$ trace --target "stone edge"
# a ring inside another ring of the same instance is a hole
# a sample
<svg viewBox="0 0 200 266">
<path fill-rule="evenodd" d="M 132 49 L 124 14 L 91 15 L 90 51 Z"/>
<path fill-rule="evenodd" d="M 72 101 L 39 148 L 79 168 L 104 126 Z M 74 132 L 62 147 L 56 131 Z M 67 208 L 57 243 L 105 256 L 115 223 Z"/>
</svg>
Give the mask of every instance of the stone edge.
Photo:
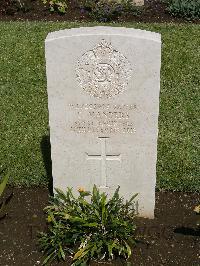
<svg viewBox="0 0 200 266">
<path fill-rule="evenodd" d="M 149 31 L 139 29 L 120 27 L 108 27 L 99 26 L 95 27 L 84 27 L 68 29 L 52 32 L 49 33 L 46 38 L 45 43 L 65 38 L 72 37 L 82 36 L 107 35 L 113 35 L 117 36 L 117 35 L 121 36 L 122 35 L 137 38 L 146 39 L 151 40 L 157 42 L 161 42 L 161 34 Z"/>
</svg>

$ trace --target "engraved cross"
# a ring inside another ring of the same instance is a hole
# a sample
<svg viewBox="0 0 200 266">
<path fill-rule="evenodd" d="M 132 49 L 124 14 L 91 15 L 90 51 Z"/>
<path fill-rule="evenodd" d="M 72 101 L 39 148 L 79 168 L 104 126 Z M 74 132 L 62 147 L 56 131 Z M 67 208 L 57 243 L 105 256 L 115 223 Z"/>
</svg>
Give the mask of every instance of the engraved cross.
<svg viewBox="0 0 200 266">
<path fill-rule="evenodd" d="M 101 183 L 100 188 L 110 188 L 107 185 L 107 161 L 121 161 L 121 156 L 120 154 L 114 155 L 106 154 L 106 139 L 108 139 L 108 137 L 99 137 L 99 138 L 101 142 L 101 154 L 99 155 L 90 155 L 87 153 L 86 152 L 87 158 L 87 160 L 100 160 L 101 162 Z"/>
</svg>

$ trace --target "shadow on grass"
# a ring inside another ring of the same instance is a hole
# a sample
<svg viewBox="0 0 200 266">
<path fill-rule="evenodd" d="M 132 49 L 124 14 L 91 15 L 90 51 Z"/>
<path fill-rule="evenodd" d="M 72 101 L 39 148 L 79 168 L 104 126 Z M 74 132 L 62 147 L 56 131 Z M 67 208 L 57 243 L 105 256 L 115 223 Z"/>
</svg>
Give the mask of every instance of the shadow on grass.
<svg viewBox="0 0 200 266">
<path fill-rule="evenodd" d="M 48 180 L 48 188 L 51 196 L 52 194 L 53 196 L 53 184 L 52 167 L 51 154 L 51 150 L 50 137 L 45 135 L 45 136 L 42 137 L 41 145 L 41 149 L 43 158 L 43 160 L 45 167 L 46 173 Z"/>
</svg>

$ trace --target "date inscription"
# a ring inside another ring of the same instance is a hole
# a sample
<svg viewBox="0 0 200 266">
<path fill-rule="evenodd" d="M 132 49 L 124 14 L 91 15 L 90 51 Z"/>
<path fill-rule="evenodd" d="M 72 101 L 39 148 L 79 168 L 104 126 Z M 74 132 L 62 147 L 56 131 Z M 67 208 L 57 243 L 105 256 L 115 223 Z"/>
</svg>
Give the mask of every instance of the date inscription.
<svg viewBox="0 0 200 266">
<path fill-rule="evenodd" d="M 136 108 L 136 104 L 98 104 L 92 103 L 94 104 L 83 104 L 71 103 L 68 107 L 72 117 L 73 117 L 73 122 L 70 123 L 70 131 L 78 133 L 95 133 L 102 134 L 121 133 L 132 134 L 135 132 L 134 123 L 134 111 Z"/>
</svg>

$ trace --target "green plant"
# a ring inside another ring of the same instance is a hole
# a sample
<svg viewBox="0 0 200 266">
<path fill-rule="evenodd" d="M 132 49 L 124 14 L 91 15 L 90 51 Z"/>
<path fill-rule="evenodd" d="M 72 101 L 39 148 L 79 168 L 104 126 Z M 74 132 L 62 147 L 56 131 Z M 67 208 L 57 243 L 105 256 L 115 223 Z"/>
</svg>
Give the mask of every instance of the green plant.
<svg viewBox="0 0 200 266">
<path fill-rule="evenodd" d="M 26 12 L 30 11 L 32 5 L 31 0 L 7 0 L 6 3 L 3 3 L 2 8 L 6 14 L 10 15 L 14 15 L 15 13 L 19 11 Z"/>
<path fill-rule="evenodd" d="M 198 215 L 200 215 L 200 205 L 198 205 L 194 208 L 194 212 Z M 197 224 L 199 227 L 200 229 L 200 220 L 198 220 Z"/>
<path fill-rule="evenodd" d="M 42 0 L 42 2 L 46 5 L 47 3 L 51 12 L 57 12 L 62 14 L 66 13 L 66 10 L 68 6 L 67 4 L 67 0 Z"/>
<path fill-rule="evenodd" d="M 16 5 L 17 9 L 22 11 L 25 12 L 29 11 L 31 9 L 30 6 L 30 2 L 27 0 L 12 0 L 15 5 Z"/>
<path fill-rule="evenodd" d="M 61 260 L 61 259 L 65 260 L 67 255 L 73 255 L 73 265 L 79 265 L 82 263 L 88 263 L 92 259 L 96 259 L 100 260 L 105 259 L 113 259 L 115 256 L 120 255 L 126 259 L 130 257 L 131 253 L 131 245 L 135 243 L 133 236 L 136 227 L 133 219 L 135 216 L 135 205 L 133 200 L 138 195 L 134 195 L 129 201 L 124 202 L 123 198 L 119 196 L 119 186 L 116 190 L 113 196 L 108 200 L 106 193 L 101 193 L 94 185 L 92 193 L 79 188 L 79 196 L 74 198 L 72 191 L 69 187 L 65 193 L 58 189 L 56 189 L 57 194 L 55 196 L 51 201 L 51 205 L 45 208 L 47 214 L 48 230 L 46 233 L 40 233 L 39 243 L 46 256 L 43 264 L 46 264 L 55 259 Z M 89 196 L 90 200 L 85 199 Z"/>
<path fill-rule="evenodd" d="M 134 15 L 138 15 L 140 13 L 141 9 L 142 8 L 135 7 L 132 0 L 95 0 L 97 1 L 91 0 L 80 0 L 79 3 L 82 9 L 88 11 L 88 12 L 90 16 L 98 21 L 102 21 L 104 22 L 113 20 L 117 18 L 121 15 L 125 13 L 134 13 Z"/>
<path fill-rule="evenodd" d="M 3 194 L 5 190 L 8 180 L 8 174 L 4 176 L 1 181 L 0 186 L 0 219 L 3 219 L 4 218 L 6 214 L 5 213 L 5 207 L 8 202 L 8 201 L 10 197 L 9 197 L 6 199 L 2 199 Z"/>
<path fill-rule="evenodd" d="M 5 175 L 3 179 L 2 177 L 2 182 L 0 184 L 0 198 L 2 196 L 8 181 L 8 175 Z"/>
<path fill-rule="evenodd" d="M 168 6 L 167 9 L 173 16 L 183 17 L 187 19 L 200 19 L 200 0 L 168 0 L 167 3 Z"/>
</svg>

